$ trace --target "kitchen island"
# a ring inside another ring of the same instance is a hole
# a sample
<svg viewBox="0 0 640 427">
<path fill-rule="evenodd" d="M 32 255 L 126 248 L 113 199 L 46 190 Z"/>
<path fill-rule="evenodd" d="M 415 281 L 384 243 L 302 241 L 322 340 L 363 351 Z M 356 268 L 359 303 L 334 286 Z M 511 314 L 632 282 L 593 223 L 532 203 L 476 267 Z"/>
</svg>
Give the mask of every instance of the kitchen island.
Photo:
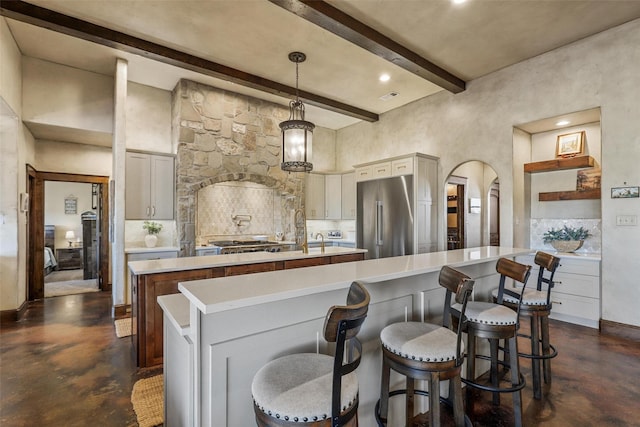
<svg viewBox="0 0 640 427">
<path fill-rule="evenodd" d="M 286 354 L 301 352 L 327 352 L 328 348 L 322 337 L 324 317 L 330 305 L 344 304 L 348 288 L 353 281 L 358 280 L 364 283 L 371 295 L 369 314 L 359 335 L 363 345 L 363 359 L 358 371 L 360 386 L 360 402 L 359 417 L 361 425 L 375 425 L 373 410 L 378 397 L 381 360 L 379 345 L 379 332 L 385 326 L 396 321 L 436 319 L 442 311 L 445 291 L 438 285 L 437 278 L 442 266 L 449 265 L 462 271 L 475 279 L 474 298 L 488 299 L 491 290 L 499 284 L 495 264 L 500 257 L 514 257 L 531 253 L 530 249 L 499 247 L 483 247 L 353 262 L 208 280 L 198 280 L 179 284 L 182 295 L 160 297 L 158 301 L 164 312 L 165 356 L 164 363 L 165 385 L 165 425 L 232 426 L 255 426 L 250 387 L 254 373 L 268 361 Z"/>
<path fill-rule="evenodd" d="M 157 296 L 179 293 L 178 283 L 198 279 L 207 279 L 319 265 L 332 264 L 362 260 L 367 250 L 351 248 L 327 247 L 323 253 L 320 248 L 310 250 L 306 254 L 300 251 L 266 252 L 255 252 L 209 256 L 158 259 L 134 261 L 128 263 L 131 281 L 132 321 L 133 342 L 138 366 L 142 368 L 162 364 L 163 359 L 163 340 L 162 336 L 163 326 L 162 310 L 157 303 Z"/>
</svg>

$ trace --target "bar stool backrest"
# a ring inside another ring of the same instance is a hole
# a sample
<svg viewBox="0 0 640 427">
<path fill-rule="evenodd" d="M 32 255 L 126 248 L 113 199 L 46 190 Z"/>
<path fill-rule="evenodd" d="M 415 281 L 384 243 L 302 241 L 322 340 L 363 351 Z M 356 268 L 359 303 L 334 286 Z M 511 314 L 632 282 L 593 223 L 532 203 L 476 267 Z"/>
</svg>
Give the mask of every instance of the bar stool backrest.
<svg viewBox="0 0 640 427">
<path fill-rule="evenodd" d="M 465 315 L 468 299 L 472 292 L 475 281 L 466 275 L 445 265 L 441 270 L 439 276 L 439 284 L 446 289 L 444 308 L 443 326 L 449 328 L 452 316 L 458 321 L 453 323 L 455 324 L 457 331 L 456 365 L 461 364 L 463 360 L 463 354 L 461 344 L 463 327 L 465 321 Z M 452 295 L 455 299 L 455 303 L 462 305 L 459 311 L 455 309 L 451 306 Z"/>
<path fill-rule="evenodd" d="M 531 270 L 531 266 L 519 263 L 506 258 L 500 258 L 496 265 L 496 270 L 500 275 L 500 279 L 497 300 L 497 304 L 502 304 L 504 299 L 505 294 L 509 295 L 518 300 L 518 306 L 517 311 L 519 316 L 520 305 Z M 505 287 L 506 279 L 509 278 L 521 283 L 523 285 L 521 290 L 519 293 Z"/>
<path fill-rule="evenodd" d="M 340 426 L 353 417 L 358 405 L 354 405 L 353 410 L 340 416 L 341 408 L 340 409 L 342 377 L 354 371 L 359 365 L 362 353 L 362 346 L 356 337 L 367 315 L 370 299 L 370 295 L 363 285 L 356 281 L 351 284 L 347 297 L 347 306 L 333 306 L 329 309 L 325 318 L 324 329 L 324 336 L 327 341 L 336 343 L 334 359 L 332 394 L 332 425 Z M 348 342 L 347 357 L 345 357 L 345 349 Z"/>
<path fill-rule="evenodd" d="M 557 269 L 560 265 L 561 259 L 548 253 L 538 251 L 535 256 L 534 261 L 540 268 L 539 269 L 537 285 L 537 291 L 543 291 L 542 285 L 547 283 L 547 305 L 550 305 L 550 294 L 554 284 L 553 278 Z M 545 278 L 545 272 L 549 272 L 549 276 Z"/>
</svg>

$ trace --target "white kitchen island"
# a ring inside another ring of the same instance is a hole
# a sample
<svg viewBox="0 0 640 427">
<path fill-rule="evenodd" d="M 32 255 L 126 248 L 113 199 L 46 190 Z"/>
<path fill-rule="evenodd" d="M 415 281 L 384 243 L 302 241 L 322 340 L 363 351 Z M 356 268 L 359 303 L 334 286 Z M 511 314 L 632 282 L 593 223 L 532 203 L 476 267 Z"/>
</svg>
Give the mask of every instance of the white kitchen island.
<svg viewBox="0 0 640 427">
<path fill-rule="evenodd" d="M 164 312 L 165 426 L 247 427 L 255 425 L 250 386 L 254 374 L 265 363 L 282 355 L 299 352 L 327 352 L 328 348 L 322 337 L 324 317 L 330 305 L 344 305 L 348 288 L 354 280 L 362 281 L 371 294 L 371 303 L 368 316 L 359 335 L 363 345 L 363 359 L 357 372 L 360 384 L 359 421 L 362 426 L 374 426 L 373 411 L 378 396 L 381 360 L 378 334 L 384 326 L 396 321 L 436 319 L 442 310 L 444 291 L 436 282 L 441 266 L 448 265 L 457 268 L 476 280 L 474 294 L 476 298 L 487 300 L 490 290 L 499 284 L 495 264 L 499 257 L 514 257 L 531 253 L 530 249 L 499 247 L 482 247 L 312 267 L 185 282 L 178 285 L 182 295 L 159 296 L 158 301 Z"/>
</svg>

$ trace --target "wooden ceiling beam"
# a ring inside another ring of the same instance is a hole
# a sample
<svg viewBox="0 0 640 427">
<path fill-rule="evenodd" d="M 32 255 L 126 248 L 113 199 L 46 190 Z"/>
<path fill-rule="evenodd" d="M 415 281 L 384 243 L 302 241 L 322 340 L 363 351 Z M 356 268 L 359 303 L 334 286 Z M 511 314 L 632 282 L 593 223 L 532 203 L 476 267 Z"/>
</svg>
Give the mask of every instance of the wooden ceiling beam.
<svg viewBox="0 0 640 427">
<path fill-rule="evenodd" d="M 99 44 L 122 51 L 142 56 L 153 60 L 213 77 L 286 98 L 296 97 L 296 89 L 292 87 L 202 58 L 104 27 L 19 0 L 3 0 L 0 4 L 0 14 L 5 17 Z M 308 104 L 373 123 L 379 119 L 378 114 L 371 112 L 331 99 L 305 91 L 299 90 L 299 97 Z"/>
<path fill-rule="evenodd" d="M 271 2 L 313 23 L 338 36 L 359 46 L 376 55 L 453 93 L 459 93 L 465 90 L 465 81 L 419 55 L 361 22 L 348 15 L 323 0 L 268 0 Z"/>
</svg>

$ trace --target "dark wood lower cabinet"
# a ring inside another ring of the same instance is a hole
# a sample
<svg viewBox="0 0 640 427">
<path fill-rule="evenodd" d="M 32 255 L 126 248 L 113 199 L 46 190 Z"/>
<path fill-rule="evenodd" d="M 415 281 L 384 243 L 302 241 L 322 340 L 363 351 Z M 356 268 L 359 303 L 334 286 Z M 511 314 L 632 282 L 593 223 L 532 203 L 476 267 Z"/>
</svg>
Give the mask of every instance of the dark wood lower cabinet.
<svg viewBox="0 0 640 427">
<path fill-rule="evenodd" d="M 138 367 L 143 368 L 159 365 L 163 363 L 163 312 L 157 301 L 157 296 L 179 293 L 178 283 L 188 281 L 262 272 L 305 267 L 343 262 L 359 261 L 364 259 L 364 253 L 338 255 L 249 264 L 204 269 L 135 275 L 131 276 L 132 296 L 132 338 L 136 354 Z"/>
</svg>

